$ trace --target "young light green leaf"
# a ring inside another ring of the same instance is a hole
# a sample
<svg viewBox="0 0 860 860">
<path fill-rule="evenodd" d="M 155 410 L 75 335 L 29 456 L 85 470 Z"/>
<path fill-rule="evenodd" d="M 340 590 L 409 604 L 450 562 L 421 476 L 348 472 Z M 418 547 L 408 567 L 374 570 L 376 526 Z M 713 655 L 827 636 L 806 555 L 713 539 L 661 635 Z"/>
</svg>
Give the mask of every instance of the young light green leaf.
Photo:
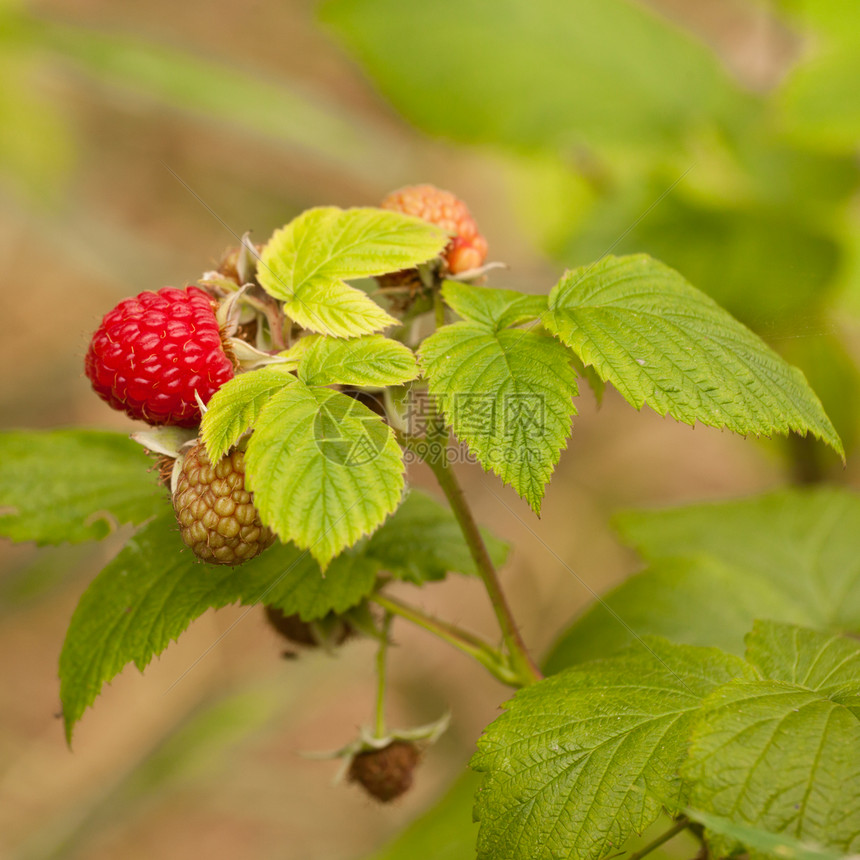
<svg viewBox="0 0 860 860">
<path fill-rule="evenodd" d="M 433 259 L 445 246 L 450 239 L 442 230 L 420 219 L 394 212 L 370 208 L 342 210 L 335 207 L 322 207 L 306 211 L 274 234 L 262 252 L 257 274 L 258 280 L 269 294 L 284 301 L 284 311 L 295 321 L 308 330 L 340 337 L 351 337 L 374 332 L 398 322 L 362 292 L 347 285 L 345 280 L 397 271 Z"/>
<path fill-rule="evenodd" d="M 479 821 L 478 860 L 550 860 L 561 856 L 579 860 L 600 860 L 657 819 L 665 801 L 682 804 L 684 789 L 677 772 L 685 756 L 690 728 L 703 699 L 715 688 L 737 677 L 755 677 L 744 661 L 713 649 L 673 645 L 664 640 L 649 638 L 618 656 L 571 669 L 521 690 L 507 706 L 506 712 L 487 728 L 471 766 L 488 775 L 477 796 L 475 814 Z"/>
<path fill-rule="evenodd" d="M 466 321 L 443 327 L 424 341 L 420 354 L 430 391 L 439 401 L 442 411 L 457 437 L 468 444 L 485 469 L 490 469 L 511 486 L 539 513 L 543 494 L 571 430 L 571 419 L 575 411 L 571 398 L 577 394 L 576 378 L 571 368 L 567 350 L 554 339 L 534 330 L 506 329 L 495 331 L 480 323 Z"/>
<path fill-rule="evenodd" d="M 850 490 L 830 487 L 811 491 L 786 490 L 742 501 L 625 514 L 616 521 L 622 536 L 652 566 L 607 594 L 601 604 L 591 607 L 558 642 L 548 660 L 547 671 L 555 671 L 578 662 L 615 651 L 632 641 L 631 633 L 664 635 L 674 641 L 717 646 L 735 653 L 743 653 L 743 639 L 757 617 L 847 633 L 860 633 L 860 497 Z"/>
<path fill-rule="evenodd" d="M 425 493 L 412 489 L 399 508 L 369 540 L 365 552 L 395 577 L 417 583 L 442 579 L 450 572 L 476 575 L 475 565 L 455 518 L 450 510 Z M 503 565 L 509 549 L 507 544 L 482 529 L 484 539 L 495 566 Z"/>
<path fill-rule="evenodd" d="M 329 389 L 309 387 L 299 380 L 275 394 L 264 407 L 248 444 L 245 461 L 248 486 L 263 520 L 284 540 L 291 540 L 314 556 L 324 568 L 341 551 L 376 529 L 399 504 L 403 485 L 403 455 L 391 431 L 376 414 L 355 399 Z"/>
<path fill-rule="evenodd" d="M 547 295 L 530 295 L 508 290 L 480 287 L 454 281 L 445 281 L 442 290 L 443 299 L 457 314 L 467 320 L 479 323 L 494 331 L 539 318 L 547 307 Z"/>
<path fill-rule="evenodd" d="M 736 679 L 715 691 L 704 703 L 693 730 L 689 758 L 681 772 L 691 784 L 689 806 L 744 824 L 814 843 L 836 851 L 856 852 L 860 847 L 860 720 L 850 709 L 819 692 L 781 681 Z M 737 849 L 735 840 L 711 833 L 708 840 L 714 856 L 727 856 Z"/>
<path fill-rule="evenodd" d="M 645 403 L 661 415 L 670 414 L 679 421 L 726 428 L 743 435 L 814 434 L 844 458 L 843 444 L 801 371 L 791 367 L 756 336 L 705 295 L 690 285 L 679 273 L 643 254 L 619 258 L 608 256 L 594 265 L 567 272 L 549 295 L 549 309 L 542 317 L 545 325 L 639 410 Z"/>
<path fill-rule="evenodd" d="M 138 524 L 164 510 L 165 501 L 153 464 L 141 447 L 122 434 L 86 430 L 20 431 L 0 433 L 0 535 L 16 541 L 34 541 L 40 544 L 78 543 L 89 540 L 100 540 L 124 523 Z"/>
<path fill-rule="evenodd" d="M 220 388 L 211 398 L 201 423 L 202 436 L 211 462 L 215 463 L 232 447 L 247 430 L 254 426 L 263 408 L 274 393 L 296 381 L 296 376 L 284 365 L 274 364 L 235 377 Z"/>
<path fill-rule="evenodd" d="M 277 544 L 239 569 L 199 563 L 178 537 L 174 515 L 170 511 L 147 524 L 130 540 L 116 558 L 107 565 L 86 590 L 72 618 L 60 659 L 61 695 L 67 738 L 71 741 L 72 729 L 103 687 L 132 661 L 140 671 L 194 620 L 209 608 L 219 608 L 235 602 L 251 605 L 265 603 L 312 621 L 332 611 L 342 612 L 359 603 L 373 589 L 378 562 L 347 552 L 333 562 L 325 577 L 308 553 L 290 545 Z"/>
<path fill-rule="evenodd" d="M 405 345 L 380 335 L 370 335 L 350 340 L 327 337 L 318 338 L 308 349 L 299 366 L 299 378 L 309 385 L 329 385 L 334 383 L 362 386 L 384 386 L 402 384 L 417 378 L 419 371 L 414 353 Z"/>
<path fill-rule="evenodd" d="M 860 693 L 860 643 L 855 639 L 832 635 L 796 625 L 757 620 L 752 631 L 746 638 L 747 660 L 759 669 L 764 677 L 793 684 L 827 694 L 854 686 Z"/>
</svg>

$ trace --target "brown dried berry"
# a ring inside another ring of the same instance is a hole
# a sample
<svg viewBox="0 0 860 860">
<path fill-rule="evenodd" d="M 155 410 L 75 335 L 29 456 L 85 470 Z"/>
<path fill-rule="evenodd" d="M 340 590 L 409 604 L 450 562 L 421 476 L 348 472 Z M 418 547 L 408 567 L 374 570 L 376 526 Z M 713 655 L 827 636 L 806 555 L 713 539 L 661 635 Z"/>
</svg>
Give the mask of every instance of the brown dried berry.
<svg viewBox="0 0 860 860">
<path fill-rule="evenodd" d="M 313 648 L 339 646 L 355 633 L 354 629 L 333 612 L 318 621 L 309 622 L 303 621 L 298 614 L 287 615 L 275 607 L 265 606 L 266 618 L 271 627 L 292 644 Z"/>
<path fill-rule="evenodd" d="M 371 796 L 383 803 L 390 802 L 405 793 L 413 784 L 413 773 L 421 757 L 421 752 L 414 743 L 398 740 L 379 750 L 370 750 L 357 754 L 353 759 L 349 768 L 348 777 L 350 781 L 359 783 Z"/>
<path fill-rule="evenodd" d="M 190 450 L 183 461 L 173 502 L 183 540 L 201 560 L 215 564 L 238 565 L 256 556 L 273 543 L 274 535 L 261 522 L 250 493 L 245 487 L 244 453 L 235 449 L 212 466 L 203 444 L 198 442 Z"/>
</svg>

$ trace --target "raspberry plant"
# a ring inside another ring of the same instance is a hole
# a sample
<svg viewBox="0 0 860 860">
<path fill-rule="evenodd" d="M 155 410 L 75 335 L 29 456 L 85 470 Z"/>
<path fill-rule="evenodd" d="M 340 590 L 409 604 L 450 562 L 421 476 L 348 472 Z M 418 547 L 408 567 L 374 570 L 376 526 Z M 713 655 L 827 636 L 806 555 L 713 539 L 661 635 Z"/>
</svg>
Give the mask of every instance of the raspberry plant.
<svg viewBox="0 0 860 860">
<path fill-rule="evenodd" d="M 374 724 L 340 751 L 346 774 L 384 802 L 408 789 L 424 749 L 446 725 L 390 729 L 384 719 L 386 664 L 392 621 L 414 623 L 469 655 L 516 693 L 482 737 L 471 767 L 484 776 L 474 805 L 482 860 L 600 859 L 612 855 L 663 815 L 669 828 L 638 857 L 685 829 L 702 838 L 704 857 L 739 853 L 829 857 L 860 851 L 860 643 L 841 634 L 860 631 L 860 570 L 855 544 L 860 505 L 847 491 L 783 492 L 740 503 L 627 516 L 620 529 L 652 564 L 575 622 L 540 668 L 523 641 L 497 574 L 508 546 L 477 526 L 452 466 L 463 449 L 527 501 L 536 514 L 571 429 L 581 379 L 599 392 L 609 383 L 634 407 L 747 435 L 811 434 L 843 456 L 841 441 L 804 376 L 676 271 L 647 256 L 607 257 L 564 274 L 546 296 L 487 286 L 486 243 L 462 201 L 427 185 L 391 194 L 382 208 L 316 208 L 299 215 L 259 248 L 247 242 L 185 292 L 167 288 L 126 300 L 104 318 L 87 355 L 87 375 L 108 403 L 153 426 L 132 436 L 80 430 L 3 434 L 0 530 L 14 540 L 52 544 L 98 540 L 123 523 L 137 531 L 85 592 L 72 618 L 59 664 L 66 738 L 105 685 L 130 661 L 141 670 L 204 611 L 232 604 L 263 605 L 272 624 L 294 645 L 336 648 L 355 635 L 377 639 L 379 684 Z M 501 648 L 389 594 L 395 580 L 425 587 L 451 573 L 479 576 L 499 620 Z M 406 486 L 406 464 L 419 459 L 430 467 L 448 504 Z M 698 627 L 680 621 L 692 612 L 702 616 Z"/>
</svg>

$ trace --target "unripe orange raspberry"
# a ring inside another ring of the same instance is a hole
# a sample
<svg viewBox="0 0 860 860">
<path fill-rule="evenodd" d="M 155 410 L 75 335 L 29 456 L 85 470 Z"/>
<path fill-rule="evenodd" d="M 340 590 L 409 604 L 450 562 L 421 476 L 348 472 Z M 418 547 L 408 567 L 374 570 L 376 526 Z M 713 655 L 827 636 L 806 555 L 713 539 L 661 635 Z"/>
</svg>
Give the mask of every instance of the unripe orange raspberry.
<svg viewBox="0 0 860 860">
<path fill-rule="evenodd" d="M 434 224 L 451 234 L 452 238 L 442 255 L 450 274 L 457 274 L 480 267 L 485 262 L 488 249 L 486 240 L 479 232 L 475 221 L 465 204 L 451 192 L 445 191 L 428 184 L 422 184 L 401 189 L 390 194 L 382 201 L 381 207 L 417 217 Z"/>
<path fill-rule="evenodd" d="M 274 535 L 261 522 L 250 493 L 245 488 L 244 454 L 236 449 L 211 466 L 204 444 L 198 442 L 190 450 L 183 461 L 173 502 L 183 540 L 201 560 L 215 564 L 238 565 L 256 556 L 273 543 Z"/>
</svg>

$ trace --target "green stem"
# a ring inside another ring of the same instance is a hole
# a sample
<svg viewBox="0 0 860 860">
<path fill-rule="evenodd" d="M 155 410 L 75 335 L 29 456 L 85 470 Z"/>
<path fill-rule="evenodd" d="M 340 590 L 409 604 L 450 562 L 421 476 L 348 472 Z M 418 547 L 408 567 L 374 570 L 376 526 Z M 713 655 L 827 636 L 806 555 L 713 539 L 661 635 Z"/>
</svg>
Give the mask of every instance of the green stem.
<svg viewBox="0 0 860 860">
<path fill-rule="evenodd" d="M 520 686 L 526 686 L 541 679 L 542 674 L 528 653 L 503 592 L 494 566 L 480 531 L 467 503 L 462 489 L 448 461 L 446 452 L 439 458 L 428 462 L 455 515 L 479 574 L 485 586 L 500 626 L 505 644 L 509 652 L 511 666 L 516 671 Z"/>
<path fill-rule="evenodd" d="M 376 659 L 377 683 L 377 691 L 374 735 L 378 738 L 386 737 L 385 710 L 385 697 L 387 674 L 387 654 L 389 643 L 389 633 L 392 617 L 391 613 L 386 611 L 383 618 L 380 643 Z"/>
<path fill-rule="evenodd" d="M 522 686 L 518 674 L 512 669 L 507 658 L 496 649 L 478 637 L 450 623 L 427 614 L 414 607 L 381 593 L 376 593 L 370 599 L 391 614 L 399 616 L 436 636 L 481 663 L 495 677 L 503 683 L 516 687 Z"/>
<path fill-rule="evenodd" d="M 437 282 L 433 288 L 433 299 L 435 323 L 436 329 L 438 329 L 445 325 L 445 308 L 442 300 L 440 284 Z"/>
<path fill-rule="evenodd" d="M 658 848 L 688 827 L 691 822 L 685 817 L 681 817 L 670 829 L 657 838 L 640 850 L 629 855 L 628 860 L 639 860 Z"/>
</svg>

